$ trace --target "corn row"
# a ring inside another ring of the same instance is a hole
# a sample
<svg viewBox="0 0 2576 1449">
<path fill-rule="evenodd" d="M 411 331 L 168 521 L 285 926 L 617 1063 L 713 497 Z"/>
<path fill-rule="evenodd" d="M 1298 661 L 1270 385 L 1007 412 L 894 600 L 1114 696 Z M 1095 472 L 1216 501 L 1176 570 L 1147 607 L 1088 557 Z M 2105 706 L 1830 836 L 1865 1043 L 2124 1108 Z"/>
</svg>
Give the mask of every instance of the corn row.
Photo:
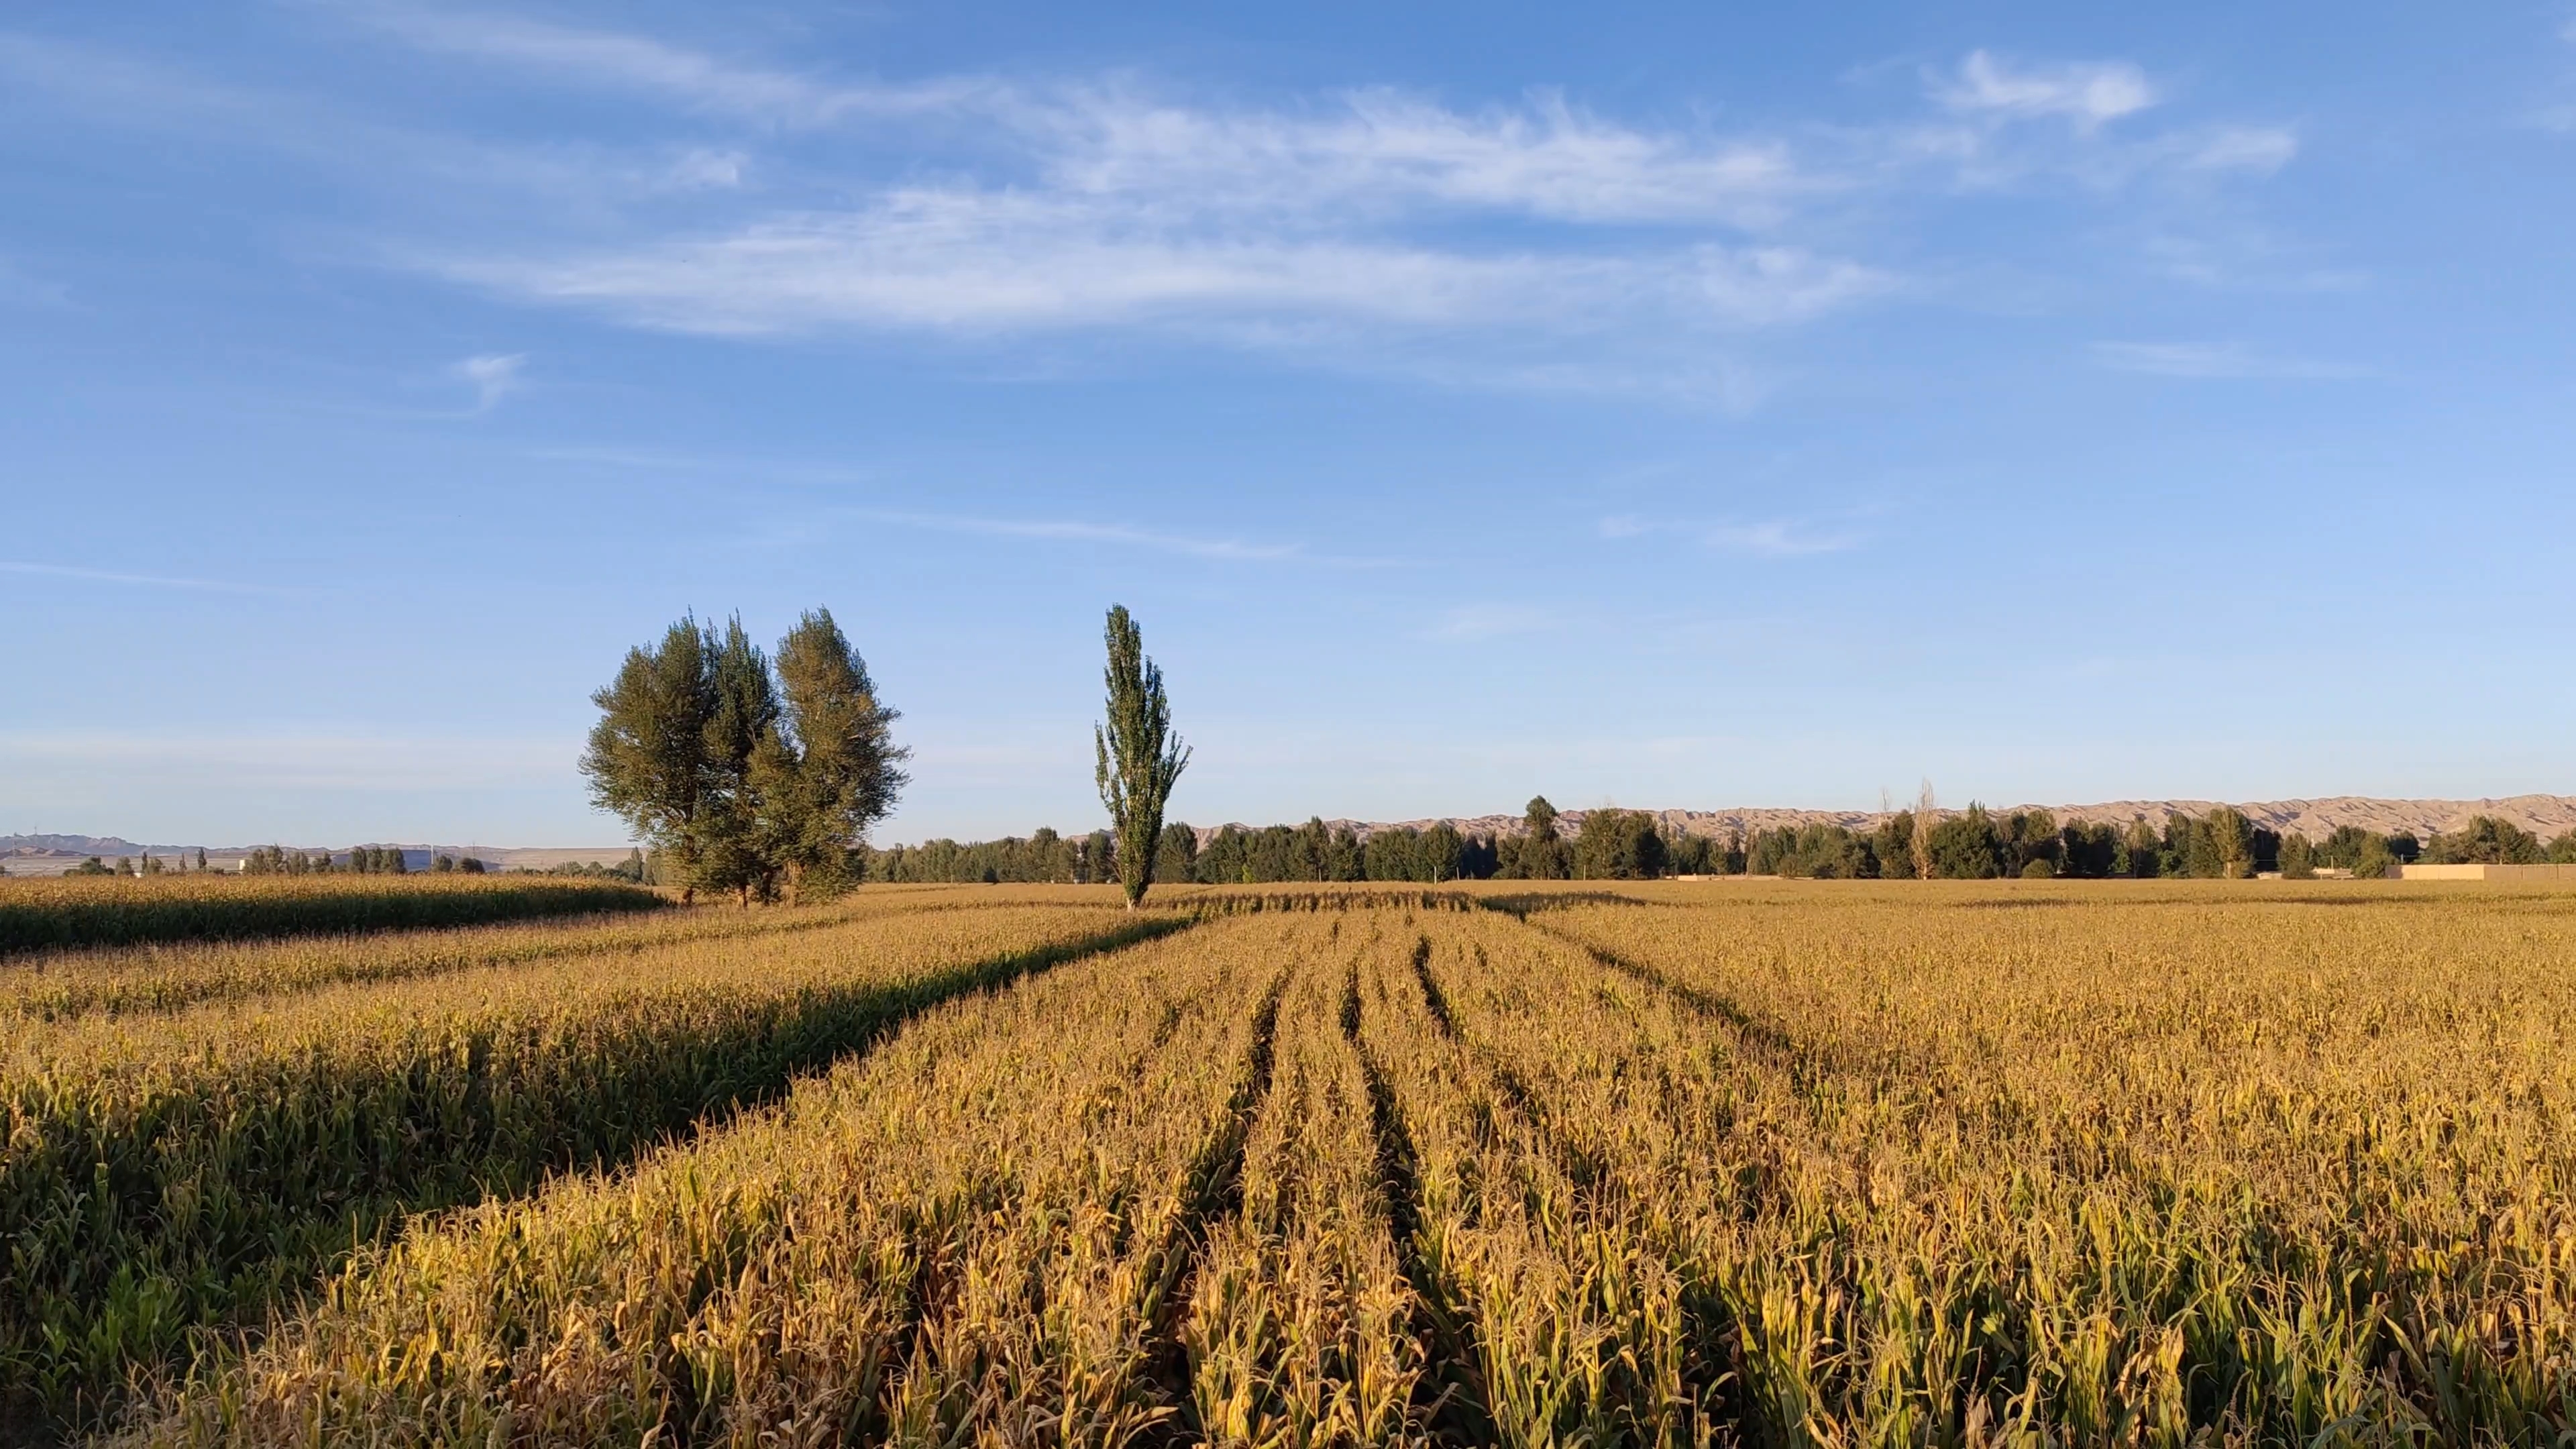
<svg viewBox="0 0 2576 1449">
<path fill-rule="evenodd" d="M 1919 917 L 1879 933 L 1825 935 L 1815 914 L 1771 932 L 1741 918 L 1589 908 L 1543 919 L 1687 997 L 1728 1052 L 1732 1083 L 1687 1086 L 1670 1118 L 1682 1127 L 1724 1116 L 1736 1142 L 1677 1135 L 1677 1171 L 1763 1186 L 1762 1202 L 1701 1198 L 1680 1226 L 1748 1322 L 1777 1322 L 1766 1342 L 1776 1402 L 1846 1436 L 1895 1443 L 1928 1434 L 2183 1440 L 2199 1432 L 2255 1442 L 2331 1434 L 2519 1442 L 2576 1424 L 2576 1230 L 2566 1204 L 2576 1162 L 2557 1104 L 2569 1100 L 2566 988 L 2526 969 L 2536 922 L 2569 941 L 2564 913 L 2462 919 L 2458 933 L 2413 938 L 2355 913 L 2307 912 L 2263 922 L 2242 908 L 2135 910 L 2122 931 L 2037 913 L 2004 922 Z"/>
<path fill-rule="evenodd" d="M 321 1305 L 240 1362 L 205 1375 L 133 1436 L 155 1444 L 326 1442 L 360 1435 L 377 1444 L 626 1443 L 657 1435 L 692 1443 L 1127 1443 L 1164 1429 L 1180 1407 L 1166 1376 L 1169 1295 L 1201 1226 L 1239 1165 L 1281 968 L 1313 927 L 1247 920 L 1111 955 L 929 1014 L 869 1058 L 802 1085 L 785 1105 L 610 1178 L 564 1179 L 528 1202 L 481 1207 L 354 1264 Z"/>
<path fill-rule="evenodd" d="M 36 950 L 165 941 L 244 938 L 447 927 L 495 921 L 660 908 L 667 902 L 653 891 L 618 883 L 520 877 L 251 877 L 189 874 L 153 877 L 0 881 L 0 955 Z"/>
<path fill-rule="evenodd" d="M 33 1026 L 89 1015 L 173 1011 L 206 1003 L 283 996 L 327 986 L 418 980 L 486 967 L 524 966 L 585 956 L 608 956 L 687 944 L 829 929 L 862 918 L 959 907 L 960 903 L 868 895 L 820 906 L 747 912 L 713 907 L 631 916 L 272 942 L 213 942 L 38 953 L 0 967 L 0 1017 L 14 1015 Z"/>
<path fill-rule="evenodd" d="M 0 1266 L 0 1404 L 86 1419 L 119 1393 L 130 1374 L 170 1360 L 197 1329 L 256 1314 L 407 1213 L 523 1191 L 551 1172 L 611 1161 L 714 1110 L 776 1091 L 794 1071 L 830 1059 L 922 1004 L 1170 921 L 1114 926 L 1095 913 L 1020 911 L 858 924 L 769 942 L 718 941 L 397 984 L 310 991 L 264 1011 L 212 1006 L 150 1018 L 96 1018 L 24 1033 L 0 1078 L 0 1224 L 10 1247 Z"/>
<path fill-rule="evenodd" d="M 1185 1337 L 1192 1373 L 1192 1437 L 1217 1445 L 1323 1446 L 1422 1442 L 1428 1429 L 1429 1405 L 1416 1395 L 1425 1356 L 1415 1328 L 1421 1305 L 1403 1275 L 1392 1231 L 1366 1077 L 1346 1030 L 1356 1026 L 1343 1009 L 1359 952 L 1376 946 L 1382 922 L 1374 921 L 1302 962 L 1287 988 L 1278 1021 L 1274 1080 L 1247 1147 L 1240 1212 L 1217 1223 L 1193 1278 Z"/>
<path fill-rule="evenodd" d="M 1416 1283 L 1429 1300 L 1458 1401 L 1448 1429 L 1455 1436 L 1513 1445 L 1695 1442 L 1710 1414 L 1704 1391 L 1685 1378 L 1689 1331 L 1676 1278 L 1626 1223 L 1598 1212 L 1589 1186 L 1577 1182 L 1568 1153 L 1531 1109 L 1524 1086 L 1503 1074 L 1456 1030 L 1447 1001 L 1426 989 L 1423 966 L 1456 935 L 1503 924 L 1449 916 L 1415 923 L 1411 942 L 1392 941 L 1367 960 L 1357 983 L 1365 1065 L 1382 1094 L 1381 1129 L 1414 1194 Z"/>
</svg>

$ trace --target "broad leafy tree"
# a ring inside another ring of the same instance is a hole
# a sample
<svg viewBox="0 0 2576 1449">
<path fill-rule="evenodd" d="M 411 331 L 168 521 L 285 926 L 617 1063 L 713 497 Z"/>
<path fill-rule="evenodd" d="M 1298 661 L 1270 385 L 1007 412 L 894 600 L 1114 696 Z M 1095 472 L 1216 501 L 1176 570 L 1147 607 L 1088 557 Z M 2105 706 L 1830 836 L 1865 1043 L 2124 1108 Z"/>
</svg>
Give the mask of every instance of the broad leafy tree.
<svg viewBox="0 0 2576 1449">
<path fill-rule="evenodd" d="M 1198 850 L 1196 829 L 1185 823 L 1174 822 L 1163 826 L 1155 872 L 1156 878 L 1185 882 L 1194 879 Z"/>
<path fill-rule="evenodd" d="M 1543 795 L 1531 798 L 1525 809 L 1523 835 L 1518 844 L 1516 877 L 1529 879 L 1564 879 L 1569 876 L 1571 863 L 1557 827 L 1558 812 Z"/>
<path fill-rule="evenodd" d="M 765 852 L 784 873 L 791 902 L 811 873 L 837 871 L 873 825 L 890 813 L 908 777 L 899 765 L 910 753 L 892 741 L 891 728 L 899 713 L 881 704 L 863 659 L 825 609 L 807 613 L 781 642 L 775 664 L 780 696 L 775 718 L 754 756 L 753 791 L 761 811 L 760 832 Z"/>
<path fill-rule="evenodd" d="M 2423 846 L 2422 858 L 2428 863 L 2530 864 L 2542 861 L 2543 850 L 2538 838 L 2510 822 L 2493 816 L 2479 815 L 2456 830 L 2433 835 Z"/>
<path fill-rule="evenodd" d="M 776 816 L 763 797 L 763 785 L 789 786 L 794 761 L 777 758 L 782 750 L 775 728 L 780 712 L 767 656 L 752 644 L 738 617 L 731 619 L 711 658 L 714 707 L 706 732 L 704 757 L 710 789 L 702 812 L 697 880 L 705 888 L 733 890 L 745 906 L 756 893 L 766 898 L 779 872 L 779 841 L 773 832 Z"/>
<path fill-rule="evenodd" d="M 693 617 L 671 624 L 660 644 L 631 650 L 611 683 L 591 696 L 603 716 L 593 729 L 579 767 L 590 782 L 593 803 L 627 820 L 638 833 L 676 863 L 685 900 L 694 894 L 703 812 L 714 787 L 706 752 L 707 731 L 716 711 L 709 632 Z"/>
<path fill-rule="evenodd" d="M 1652 817 L 1644 813 L 1606 807 L 1586 812 L 1573 847 L 1575 877 L 1586 879 L 1652 879 L 1661 875 L 1665 862 L 1664 843 Z"/>
<path fill-rule="evenodd" d="M 1973 801 L 1966 812 L 1941 819 L 1928 834 L 1928 856 L 1934 876 L 1946 879 L 1991 879 L 2003 873 L 2004 843 L 1990 814 Z"/>
<path fill-rule="evenodd" d="M 906 778 L 898 764 L 908 753 L 892 743 L 889 728 L 898 715 L 881 704 L 862 660 L 825 610 L 807 614 L 781 643 L 774 666 L 734 617 L 721 632 L 690 617 L 673 624 L 658 645 L 631 650 L 612 683 L 592 696 L 602 713 L 581 762 L 596 804 L 623 817 L 654 847 L 657 879 L 666 876 L 691 899 L 699 888 L 731 890 L 743 902 L 772 896 L 783 880 L 792 898 L 818 867 L 837 867 L 861 846 L 866 829 L 889 812 Z"/>
<path fill-rule="evenodd" d="M 2290 880 L 2306 880 L 2315 878 L 2315 855 L 2313 843 L 2302 833 L 2292 832 L 2283 836 L 2279 845 L 2277 858 L 2280 871 L 2283 877 Z"/>
</svg>

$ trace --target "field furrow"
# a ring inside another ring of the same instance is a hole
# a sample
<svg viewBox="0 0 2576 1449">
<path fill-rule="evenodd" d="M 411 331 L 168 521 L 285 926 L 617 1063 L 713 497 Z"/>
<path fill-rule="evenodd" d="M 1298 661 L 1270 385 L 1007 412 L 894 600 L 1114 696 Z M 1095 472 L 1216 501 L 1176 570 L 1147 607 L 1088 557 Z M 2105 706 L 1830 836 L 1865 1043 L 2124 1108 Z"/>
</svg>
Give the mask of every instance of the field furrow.
<svg viewBox="0 0 2576 1449">
<path fill-rule="evenodd" d="M 1906 913 L 1869 931 L 1865 905 L 1832 919 L 1586 906 L 1537 919 L 1652 982 L 1704 1021 L 1734 1080 L 1677 1073 L 1670 1114 L 1681 1174 L 1749 1188 L 1680 1197 L 1677 1228 L 1745 1325 L 1749 1380 L 1779 1418 L 1936 1436 L 2013 1431 L 2176 1441 L 2195 1432 L 2302 1441 L 2370 1425 L 2468 1441 L 2545 1439 L 2576 1421 L 2576 1361 L 2566 1327 L 2576 1268 L 2568 1189 L 2576 1170 L 2562 1107 L 2576 1085 L 2564 1039 L 2568 984 L 2531 976 L 2532 916 L 2464 917 L 2455 936 L 2411 939 L 2360 913 L 2314 910 L 2266 921 L 2259 906 Z M 1602 1102 L 1604 1121 L 1646 1118 Z M 1728 1120 L 1733 1142 L 1698 1129 Z"/>
<path fill-rule="evenodd" d="M 1480 1443 L 1690 1443 L 1705 1412 L 1684 1383 L 1677 1283 L 1661 1261 L 1643 1250 L 1629 1223 L 1600 1213 L 1539 1120 L 1440 1012 L 1454 1012 L 1457 996 L 1426 994 L 1416 952 L 1426 938 L 1433 948 L 1509 924 L 1501 918 L 1448 917 L 1411 925 L 1367 962 L 1360 978 L 1361 1043 L 1367 1067 L 1383 1084 L 1385 1139 L 1416 1185 L 1418 1278 L 1439 1334 L 1469 1356 L 1448 1363 L 1461 1419 L 1453 1431 Z M 1552 976 L 1514 989 L 1561 990 Z"/>
<path fill-rule="evenodd" d="M 129 1375 L 172 1360 L 199 1329 L 256 1317 L 309 1285 L 327 1266 L 411 1213 L 525 1191 L 549 1173 L 610 1163 L 718 1112 L 760 1099 L 929 1004 L 1033 969 L 1175 927 L 1177 919 L 1085 911 L 1009 910 L 868 922 L 781 939 L 700 942 L 408 982 L 307 991 L 279 1003 L 213 1006 L 142 1018 L 94 1018 L 16 1033 L 0 1081 L 8 1137 L 0 1152 L 0 1219 L 10 1250 L 0 1269 L 0 1400 L 82 1419 L 123 1392 Z"/>
<path fill-rule="evenodd" d="M 783 1107 L 612 1177 L 564 1179 L 527 1202 L 489 1205 L 412 1235 L 349 1270 L 322 1304 L 234 1367 L 213 1367 L 139 1435 L 153 1443 L 273 1442 L 316 1430 L 388 1443 L 630 1443 L 649 1433 L 695 1443 L 1131 1442 L 1160 1432 L 1181 1410 L 1153 1370 L 1163 1303 L 1195 1247 L 1191 1218 L 1206 1214 L 1257 1103 L 1280 977 L 1322 926 L 1256 917 L 1103 956 L 928 1015 L 866 1059 L 803 1085 Z"/>
<path fill-rule="evenodd" d="M 961 895 L 952 889 L 890 887 L 819 905 L 748 912 L 725 906 L 440 929 L 328 935 L 290 941 L 199 941 L 43 951 L 0 961 L 0 1018 L 14 1015 L 32 1027 L 88 1015 L 176 1011 L 202 1004 L 282 997 L 326 987 L 421 980 L 478 969 L 537 965 L 583 957 L 609 958 L 701 942 L 736 941 L 822 930 L 887 917 L 1042 905 L 1064 910 L 1112 910 L 1114 894 L 1080 887 L 1023 887 Z"/>
<path fill-rule="evenodd" d="M 1278 1009 L 1273 1081 L 1247 1143 L 1241 1189 L 1230 1211 L 1216 1219 L 1192 1276 L 1181 1332 L 1190 1374 L 1189 1414 L 1176 1426 L 1181 1443 L 1302 1446 L 1416 1442 L 1427 1419 L 1416 1392 L 1423 1356 L 1416 1334 L 1418 1303 L 1401 1270 L 1359 1061 L 1336 1019 L 1346 959 L 1377 934 L 1375 920 L 1334 922 L 1319 949 L 1300 960 Z"/>
<path fill-rule="evenodd" d="M 49 949 L 131 945 L 144 942 L 223 940 L 436 928 L 503 921 L 657 909 L 667 903 L 653 891 L 621 883 L 504 876 L 249 876 L 174 874 L 105 880 L 65 879 L 13 882 L 0 897 L 0 956 Z"/>
<path fill-rule="evenodd" d="M 606 1029 L 492 1035 L 469 1065 L 546 1131 L 577 1110 L 630 1150 L 655 1102 L 699 1102 L 722 1064 L 760 1059 L 760 1012 L 857 1010 L 835 991 L 909 991 L 899 1032 L 763 1109 L 636 1160 L 554 1147 L 586 1170 L 371 1242 L 282 1328 L 210 1354 L 125 1435 L 151 1444 L 730 1444 L 1415 1446 L 2560 1444 L 2576 1425 L 2576 909 L 2536 896 L 2439 906 L 2406 893 L 1885 886 L 1408 893 L 1201 890 L 1165 919 L 934 891 L 839 926 L 580 958 L 621 964 L 601 983 L 551 962 L 40 1026 L 61 1082 L 204 1084 L 302 1061 L 275 1092 L 331 1111 L 248 1138 L 357 1162 L 392 1149 L 353 1128 L 375 1099 L 318 1069 L 420 1020 L 535 1020 L 533 1002 L 689 1046 L 664 1060 Z M 68 1155 L 22 1218 L 36 1246 L 104 1221 Z M 1124 947 L 959 1001 L 942 994 L 1121 939 Z M 157 1264 L 139 1229 L 117 1238 L 101 1262 Z M 140 1068 L 150 1042 L 177 1043 L 182 1073 Z M 276 1157 L 248 1149 L 222 1169 L 250 1182 Z M 420 1083 L 451 1082 L 435 1053 L 413 1055 Z M 185 1203 L 197 1179 L 147 1179 Z"/>
</svg>

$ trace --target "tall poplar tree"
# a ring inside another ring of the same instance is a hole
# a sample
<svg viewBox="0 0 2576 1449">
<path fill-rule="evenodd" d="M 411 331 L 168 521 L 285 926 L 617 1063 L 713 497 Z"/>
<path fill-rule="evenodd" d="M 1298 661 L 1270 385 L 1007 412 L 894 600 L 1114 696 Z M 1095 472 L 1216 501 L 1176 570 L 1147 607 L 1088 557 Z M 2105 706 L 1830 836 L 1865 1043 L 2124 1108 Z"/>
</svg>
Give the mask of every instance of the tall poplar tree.
<svg viewBox="0 0 2576 1449">
<path fill-rule="evenodd" d="M 1095 727 L 1096 784 L 1116 830 L 1116 869 L 1132 911 L 1154 881 L 1158 839 L 1169 794 L 1188 762 L 1191 752 L 1171 730 L 1169 705 L 1159 667 L 1143 654 L 1140 632 L 1123 604 L 1109 609 L 1105 631 L 1107 658 L 1104 674 L 1107 721 Z"/>
</svg>

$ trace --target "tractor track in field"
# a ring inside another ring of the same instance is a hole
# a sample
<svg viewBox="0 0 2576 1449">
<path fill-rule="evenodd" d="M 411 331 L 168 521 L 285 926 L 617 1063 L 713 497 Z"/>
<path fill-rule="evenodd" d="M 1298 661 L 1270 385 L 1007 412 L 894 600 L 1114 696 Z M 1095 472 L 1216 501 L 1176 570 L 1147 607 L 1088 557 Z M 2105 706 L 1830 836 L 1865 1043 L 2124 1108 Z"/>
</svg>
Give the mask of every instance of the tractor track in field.
<svg viewBox="0 0 2576 1449">
<path fill-rule="evenodd" d="M 1694 1351 L 1683 1371 L 1684 1380 L 1711 1420 L 1732 1426 L 1739 1443 L 1759 1439 L 1758 1415 L 1743 1396 L 1747 1370 L 1741 1326 L 1731 1305 L 1705 1284 L 1684 1289 L 1682 1311 L 1693 1328 Z M 1608 971 L 1667 994 L 1697 1016 L 1725 1028 L 1747 1054 L 1797 1075 L 1808 1069 L 1794 1040 L 1776 1027 L 1753 1017 L 1729 1000 L 1672 980 L 1663 972 L 1524 918 L 1521 923 L 1568 948 L 1580 951 Z M 1591 1181 L 1576 1173 L 1574 1161 L 1590 1162 L 1589 1157 L 1567 1151 L 1541 1108 L 1533 1116 L 1586 1201 L 1599 1202 L 1599 1194 L 1618 1190 L 1606 1173 Z M 1510 1081 L 1509 1073 L 1495 1063 L 1499 1078 Z M 1434 988 L 1424 961 L 1426 991 Z M 1491 1052 L 1480 1044 L 1475 1049 L 1490 1058 Z"/>
<path fill-rule="evenodd" d="M 1531 1129 L 1573 1185 L 1580 1199 L 1589 1203 L 1608 1178 L 1607 1168 L 1592 1154 L 1575 1145 L 1556 1116 L 1531 1090 L 1528 1084 L 1491 1044 L 1459 1027 L 1447 997 L 1431 968 L 1432 948 L 1428 937 L 1418 940 L 1410 964 L 1428 1013 L 1443 1036 L 1469 1057 L 1488 1078 L 1503 1103 Z M 1483 948 L 1475 947 L 1481 961 Z"/>
<path fill-rule="evenodd" d="M 1495 1435 L 1475 1325 L 1459 1291 L 1423 1246 L 1420 1157 L 1396 1093 L 1365 1038 L 1358 966 L 1353 964 L 1346 979 L 1340 1023 L 1344 1037 L 1359 1061 L 1368 1099 L 1377 1160 L 1378 1183 L 1401 1271 L 1418 1306 L 1413 1327 L 1425 1350 L 1426 1372 L 1415 1382 L 1414 1409 L 1419 1419 L 1444 1439 L 1463 1444 L 1490 1444 Z"/>
<path fill-rule="evenodd" d="M 1152 1345 L 1144 1375 L 1165 1397 L 1169 1412 L 1144 1436 L 1147 1443 L 1175 1446 L 1203 1442 L 1196 1418 L 1190 1358 L 1181 1331 L 1189 1319 L 1211 1223 L 1242 1209 L 1242 1181 L 1251 1131 L 1269 1095 L 1275 1069 L 1277 1021 L 1289 983 L 1298 967 L 1293 963 L 1278 973 L 1256 1007 L 1244 1074 L 1229 1099 L 1220 1128 L 1191 1163 L 1185 1179 L 1184 1206 L 1156 1251 L 1157 1270 L 1144 1315 Z"/>
<path fill-rule="evenodd" d="M 1080 961 L 1148 944 L 1193 927 L 1195 918 L 1169 918 L 1133 923 L 1106 934 L 993 958 L 948 974 L 919 995 L 843 1041 L 839 1049 L 796 1062 L 774 1080 L 758 1083 L 708 1107 L 680 1129 L 660 1136 L 638 1137 L 584 1170 L 612 1171 L 650 1152 L 675 1147 L 726 1128 L 748 1112 L 782 1099 L 804 1075 L 866 1055 L 925 1013 L 959 999 L 1001 992 L 1029 977 Z M 889 1377 L 907 1371 L 958 1294 L 957 1267 L 944 1254 L 927 1257 L 916 1272 L 899 1365 L 889 1366 Z M 656 1352 L 654 1380 L 664 1395 L 654 1442 L 684 1449 L 697 1440 L 705 1414 L 693 1372 L 686 1359 L 667 1347 Z"/>
<path fill-rule="evenodd" d="M 1604 968 L 1671 996 L 1700 1016 L 1726 1026 L 1739 1045 L 1767 1061 L 1795 1070 L 1807 1055 L 1799 1042 L 1776 1023 L 1763 1019 L 1728 998 L 1675 980 L 1666 972 L 1552 928 L 1524 921 L 1551 940 L 1582 952 Z"/>
</svg>

